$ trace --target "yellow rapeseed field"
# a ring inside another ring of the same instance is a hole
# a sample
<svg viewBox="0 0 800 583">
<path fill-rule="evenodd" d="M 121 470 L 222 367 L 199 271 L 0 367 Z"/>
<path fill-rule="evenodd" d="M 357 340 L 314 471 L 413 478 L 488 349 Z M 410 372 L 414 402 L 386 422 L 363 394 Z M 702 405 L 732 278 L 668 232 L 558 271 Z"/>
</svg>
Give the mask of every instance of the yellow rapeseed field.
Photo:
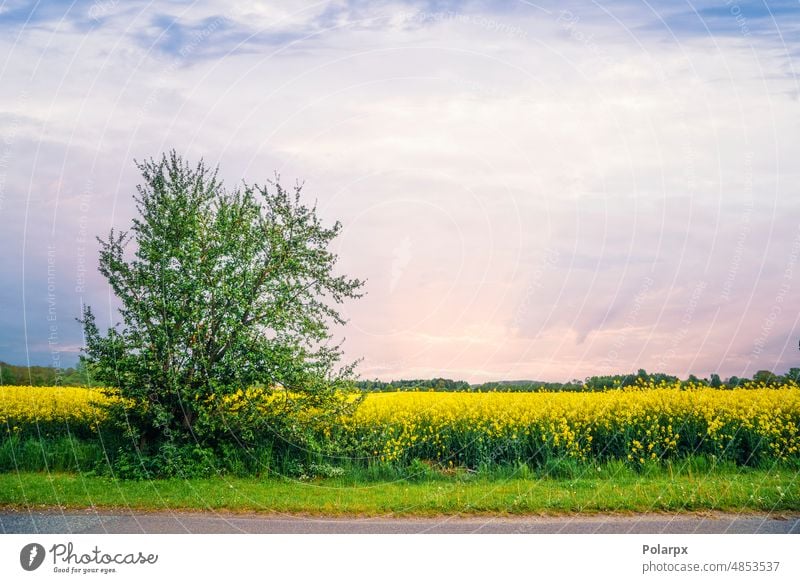
<svg viewBox="0 0 800 583">
<path fill-rule="evenodd" d="M 19 386 L 0 386 L 0 431 L 4 433 L 18 433 L 25 430 L 64 431 L 69 427 L 77 429 L 94 429 L 103 421 L 104 413 L 92 404 L 107 401 L 107 397 L 100 390 L 74 387 L 41 387 Z"/>
<path fill-rule="evenodd" d="M 338 451 L 357 458 L 406 463 L 415 459 L 459 465 L 513 462 L 543 463 L 550 459 L 570 458 L 581 461 L 622 459 L 634 464 L 698 454 L 745 463 L 800 458 L 800 388 L 794 382 L 777 389 L 751 383 L 736 390 L 720 390 L 681 382 L 594 393 L 521 393 L 407 392 L 370 394 L 353 415 L 342 417 L 339 422 L 314 428 Z M 95 431 L 104 414 L 92 404 L 108 399 L 97 389 L 49 387 L 0 387 L 0 430 L 5 434 L 34 429 L 83 428 Z M 235 415 L 242 399 L 268 399 L 263 391 L 247 391 L 225 399 L 226 415 Z"/>
<path fill-rule="evenodd" d="M 416 392 L 370 394 L 353 417 L 343 420 L 337 437 L 366 456 L 377 456 L 386 461 L 407 461 L 416 458 L 470 465 L 486 462 L 521 461 L 537 462 L 566 457 L 582 460 L 618 458 L 638 463 L 690 454 L 707 454 L 748 464 L 763 458 L 782 459 L 800 456 L 800 388 L 794 383 L 778 390 L 750 384 L 748 389 L 720 390 L 683 383 L 639 386 L 636 390 L 616 390 L 594 393 L 462 393 Z"/>
</svg>

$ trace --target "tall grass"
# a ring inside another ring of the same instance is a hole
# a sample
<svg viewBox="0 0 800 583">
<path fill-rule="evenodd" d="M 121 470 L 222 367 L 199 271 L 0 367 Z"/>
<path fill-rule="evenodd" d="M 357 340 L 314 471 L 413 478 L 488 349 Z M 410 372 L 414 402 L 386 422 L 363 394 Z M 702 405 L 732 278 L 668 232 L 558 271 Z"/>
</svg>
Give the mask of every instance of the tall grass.
<svg viewBox="0 0 800 583">
<path fill-rule="evenodd" d="M 37 438 L 21 438 L 13 435 L 0 441 L 0 471 L 7 472 L 17 471 L 94 472 L 107 465 L 107 459 L 103 448 L 99 441 L 91 441 L 68 436 Z"/>
</svg>

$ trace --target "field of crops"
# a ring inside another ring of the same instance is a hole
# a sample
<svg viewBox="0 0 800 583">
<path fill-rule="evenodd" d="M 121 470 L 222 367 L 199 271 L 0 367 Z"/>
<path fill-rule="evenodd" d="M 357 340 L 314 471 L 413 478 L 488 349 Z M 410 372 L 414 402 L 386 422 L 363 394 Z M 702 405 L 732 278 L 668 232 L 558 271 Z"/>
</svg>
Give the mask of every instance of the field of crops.
<svg viewBox="0 0 800 583">
<path fill-rule="evenodd" d="M 413 392 L 370 394 L 352 417 L 342 418 L 338 424 L 315 428 L 335 450 L 351 458 L 406 464 L 418 459 L 448 465 L 475 467 L 485 463 L 528 463 L 537 466 L 553 459 L 572 459 L 583 462 L 620 459 L 635 464 L 700 454 L 744 464 L 800 458 L 800 389 L 796 384 L 779 388 L 753 387 L 726 391 L 677 383 L 597 393 L 460 393 Z M 4 434 L 53 432 L 90 433 L 102 422 L 102 416 L 91 404 L 104 398 L 97 390 L 70 388 L 0 387 L 0 429 Z"/>
<path fill-rule="evenodd" d="M 94 433 L 105 418 L 103 412 L 92 404 L 108 400 L 99 390 L 75 387 L 0 386 L 0 432 L 7 434 L 58 435 L 68 433 L 83 435 Z"/>
<path fill-rule="evenodd" d="M 348 444 L 348 448 L 389 461 L 408 461 L 415 458 L 472 466 L 477 464 L 521 461 L 541 463 L 551 459 L 570 458 L 583 461 L 621 459 L 637 464 L 653 460 L 700 454 L 745 463 L 800 456 L 800 391 L 797 387 L 780 389 L 718 390 L 707 388 L 689 388 L 674 386 L 646 387 L 640 390 L 596 393 L 491 393 L 481 394 L 421 392 L 370 395 L 353 418 L 343 421 L 338 439 Z"/>
</svg>

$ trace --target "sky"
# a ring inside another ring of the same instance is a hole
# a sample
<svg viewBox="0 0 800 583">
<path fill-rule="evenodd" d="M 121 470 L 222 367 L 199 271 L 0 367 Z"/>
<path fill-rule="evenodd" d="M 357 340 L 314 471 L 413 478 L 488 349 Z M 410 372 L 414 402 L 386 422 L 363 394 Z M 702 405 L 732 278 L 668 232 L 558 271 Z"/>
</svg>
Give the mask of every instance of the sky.
<svg viewBox="0 0 800 583">
<path fill-rule="evenodd" d="M 29 2 L 0 2 L 0 360 L 17 364 L 75 365 L 83 340 L 77 319 L 83 303 L 93 306 L 103 327 L 118 321 L 115 300 L 97 269 L 97 236 L 128 227 L 135 212 L 132 199 L 139 178 L 134 162 L 174 149 L 189 159 L 217 165 L 226 185 L 267 182 L 277 172 L 285 185 L 303 181 L 303 193 L 327 223 L 342 221 L 342 232 L 333 243 L 342 273 L 367 280 L 365 297 L 343 306 L 347 324 L 333 331 L 364 379 L 448 377 L 478 382 L 501 379 L 565 380 L 644 369 L 680 375 L 750 376 L 760 368 L 781 372 L 800 364 L 800 163 L 800 63 L 800 2 L 785 1 L 408 2 L 139 2 L 118 0 Z"/>
</svg>

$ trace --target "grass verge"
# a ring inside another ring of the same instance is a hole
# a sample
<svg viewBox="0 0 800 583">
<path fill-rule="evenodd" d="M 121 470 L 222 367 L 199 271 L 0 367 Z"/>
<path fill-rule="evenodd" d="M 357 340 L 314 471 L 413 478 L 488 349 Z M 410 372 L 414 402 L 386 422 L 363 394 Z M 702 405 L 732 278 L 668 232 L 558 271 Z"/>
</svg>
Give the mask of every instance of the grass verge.
<svg viewBox="0 0 800 583">
<path fill-rule="evenodd" d="M 418 480 L 366 481 L 356 476 L 300 481 L 272 477 L 264 478 L 219 477 L 206 479 L 131 481 L 74 473 L 0 473 L 0 505 L 17 507 L 58 506 L 66 508 L 107 507 L 147 510 L 220 510 L 243 512 L 268 512 L 337 515 L 379 515 L 424 516 L 442 514 L 532 514 L 723 511 L 732 512 L 800 512 L 800 476 L 794 468 L 771 469 L 717 468 L 708 473 L 697 473 L 689 467 L 640 473 L 622 471 L 610 476 L 608 468 L 599 468 L 596 476 L 558 477 L 479 475 L 444 477 Z"/>
</svg>

